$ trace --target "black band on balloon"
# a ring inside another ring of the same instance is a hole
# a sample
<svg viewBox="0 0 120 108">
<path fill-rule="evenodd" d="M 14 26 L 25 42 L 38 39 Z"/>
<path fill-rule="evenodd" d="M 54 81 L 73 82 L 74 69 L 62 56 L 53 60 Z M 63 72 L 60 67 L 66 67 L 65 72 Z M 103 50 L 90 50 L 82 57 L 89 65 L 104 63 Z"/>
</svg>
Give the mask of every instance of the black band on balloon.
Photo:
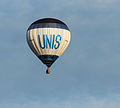
<svg viewBox="0 0 120 108">
<path fill-rule="evenodd" d="M 68 27 L 66 25 L 58 23 L 34 23 L 36 24 L 32 24 L 28 29 L 29 30 L 39 28 L 56 28 L 65 29 L 70 31 Z"/>
<path fill-rule="evenodd" d="M 69 30 L 69 29 L 65 23 L 57 19 L 53 18 L 42 18 L 44 19 L 40 19 L 32 23 L 28 29 L 29 30 L 37 28 L 59 28 Z"/>
<path fill-rule="evenodd" d="M 56 61 L 59 56 L 55 55 L 41 55 L 37 57 L 45 64 L 49 67 Z"/>
</svg>

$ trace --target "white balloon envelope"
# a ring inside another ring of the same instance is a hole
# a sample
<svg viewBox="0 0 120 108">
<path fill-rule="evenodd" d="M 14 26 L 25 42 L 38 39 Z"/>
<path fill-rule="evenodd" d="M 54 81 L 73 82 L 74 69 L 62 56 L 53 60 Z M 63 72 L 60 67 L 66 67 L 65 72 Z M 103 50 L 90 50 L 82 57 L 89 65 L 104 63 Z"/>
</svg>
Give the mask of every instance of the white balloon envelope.
<svg viewBox="0 0 120 108">
<path fill-rule="evenodd" d="M 49 68 L 57 59 L 65 50 L 68 46 L 70 41 L 71 36 L 70 31 L 66 24 L 61 21 L 57 19 L 51 18 L 46 18 L 35 21 L 31 24 L 27 31 L 27 41 L 29 46 L 34 53 L 48 68 L 46 72 L 47 73 L 49 74 L 50 72 Z"/>
</svg>

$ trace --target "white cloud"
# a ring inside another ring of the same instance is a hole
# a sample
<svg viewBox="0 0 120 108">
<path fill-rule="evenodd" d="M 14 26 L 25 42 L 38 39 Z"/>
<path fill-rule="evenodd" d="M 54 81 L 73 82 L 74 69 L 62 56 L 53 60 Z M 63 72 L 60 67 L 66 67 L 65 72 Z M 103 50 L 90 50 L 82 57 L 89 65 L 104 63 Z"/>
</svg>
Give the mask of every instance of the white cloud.
<svg viewBox="0 0 120 108">
<path fill-rule="evenodd" d="M 117 2 L 119 0 L 96 0 L 96 2 L 104 4 L 109 4 Z"/>
<path fill-rule="evenodd" d="M 35 101 L 25 102 L 27 103 L 23 102 L 25 103 L 5 103 L 5 102 L 0 104 L 0 107 L 3 108 L 120 108 L 120 99 L 119 95 L 116 95 L 112 96 L 104 97 L 100 98 L 100 97 L 95 98 L 97 97 L 93 97 L 87 96 L 89 97 L 83 97 L 73 98 L 72 100 L 58 101 L 56 99 L 54 100 L 50 100 L 45 102 Z"/>
<path fill-rule="evenodd" d="M 95 3 L 95 7 L 102 8 L 106 8 L 110 6 L 116 6 L 114 5 L 120 1 L 117 0 L 95 0 L 94 3 Z"/>
<path fill-rule="evenodd" d="M 71 25 L 72 30 L 73 32 L 72 45 L 70 46 L 72 50 L 69 54 L 67 51 L 68 57 L 68 61 L 66 59 L 66 64 L 68 63 L 72 66 L 74 65 L 75 69 L 70 67 L 69 70 L 77 70 L 76 75 L 74 74 L 71 76 L 65 73 L 60 75 L 63 76 L 60 78 L 59 74 L 55 81 L 57 83 L 50 82 L 48 83 L 55 86 L 49 86 L 43 86 L 43 89 L 47 87 L 54 88 L 57 92 L 58 88 L 58 82 L 60 82 L 61 78 L 67 80 L 65 74 L 67 75 L 68 81 L 63 86 L 64 92 L 59 92 L 59 96 L 64 93 L 66 93 L 66 90 L 71 89 L 71 85 L 76 85 L 74 89 L 80 91 L 77 84 L 83 84 L 81 87 L 85 91 L 87 85 L 87 92 L 94 89 L 88 84 L 85 83 L 92 80 L 86 78 L 86 76 L 82 75 L 82 71 L 89 71 L 90 67 L 95 72 L 94 68 L 105 70 L 102 66 L 105 66 L 108 62 L 108 71 L 110 66 L 112 67 L 114 71 L 117 70 L 114 74 L 114 78 L 112 78 L 113 74 L 106 75 L 106 77 L 104 73 L 104 79 L 102 82 L 102 77 L 98 78 L 99 75 L 103 74 L 95 75 L 92 73 L 90 78 L 97 77 L 91 81 L 96 82 L 96 84 L 92 83 L 95 87 L 96 85 L 100 84 L 94 92 L 99 91 L 99 89 L 104 92 L 103 88 L 108 92 L 115 88 L 112 92 L 113 94 L 115 90 L 119 90 L 119 81 L 113 79 L 118 79 L 119 75 L 120 74 L 116 74 L 119 69 L 119 51 L 115 48 L 120 45 L 116 43 L 119 38 L 114 35 L 112 31 L 116 32 L 115 29 L 118 28 L 117 23 L 119 26 L 119 20 L 116 20 L 119 14 L 112 12 L 108 16 L 108 12 L 104 14 L 104 8 L 112 7 L 116 7 L 115 3 L 116 4 L 120 2 L 117 0 L 69 0 L 65 2 L 65 0 L 57 1 L 55 0 L 47 1 L 41 5 L 41 1 L 36 2 L 33 6 L 32 0 L 14 0 L 9 4 L 9 0 L 2 0 L 0 6 L 3 6 L 0 13 L 2 22 L 4 23 L 0 25 L 1 30 L 1 34 L 4 33 L 8 36 L 7 38 L 2 36 L 1 43 L 5 42 L 2 40 L 7 40 L 7 47 L 1 44 L 1 49 L 6 49 L 7 54 L 9 48 L 10 52 L 8 57 L 6 57 L 4 52 L 3 55 L 4 61 L 1 62 L 2 66 L 1 71 L 6 71 L 1 73 L 1 77 L 5 80 L 1 80 L 1 86 L 3 90 L 1 90 L 1 94 L 3 94 L 1 97 L 1 101 L 4 99 L 3 103 L 0 101 L 0 108 L 62 108 L 116 108 L 120 108 L 120 101 L 119 96 L 111 96 L 104 98 L 100 98 L 91 97 L 85 98 L 80 96 L 71 100 L 60 101 L 52 100 L 44 102 L 38 101 L 29 101 L 29 102 L 25 100 L 24 103 L 16 102 L 16 99 L 14 99 L 14 102 L 5 102 L 7 96 L 7 99 L 14 96 L 10 91 L 15 92 L 14 97 L 17 97 L 16 94 L 22 95 L 16 91 L 20 91 L 20 87 L 23 88 L 28 84 L 31 84 L 32 80 L 35 86 L 30 87 L 33 88 L 31 91 L 35 92 L 34 87 L 36 87 L 41 93 L 41 86 L 39 89 L 38 85 L 46 85 L 44 81 L 39 80 L 39 81 L 35 80 L 33 76 L 31 80 L 30 73 L 29 75 L 27 74 L 33 71 L 26 71 L 28 67 L 27 68 L 28 61 L 25 65 L 25 69 L 21 71 L 21 73 L 15 74 L 8 72 L 11 71 L 16 71 L 17 68 L 11 69 L 15 67 L 23 67 L 23 62 L 24 58 L 27 59 L 25 52 L 26 49 L 23 50 L 25 44 L 23 44 L 25 39 L 25 27 L 30 23 L 32 18 L 38 16 L 42 17 L 45 15 L 51 14 L 53 10 L 57 13 L 52 14 L 54 15 L 63 16 L 63 19 L 67 17 L 68 21 Z M 99 49 L 103 54 L 102 59 L 98 57 L 101 56 L 97 52 L 97 57 L 93 57 L 91 63 L 91 57 L 90 52 L 92 51 L 85 52 L 89 48 L 86 46 L 90 46 L 92 48 L 96 48 L 96 45 Z M 75 47 L 77 46 L 77 42 L 81 43 L 83 50 L 77 54 L 79 60 L 75 60 L 75 51 L 79 51 Z M 81 32 L 90 29 L 90 36 L 82 39 L 82 34 L 84 38 L 86 33 L 81 33 L 81 37 L 78 35 L 81 28 Z M 84 70 L 77 68 L 75 64 L 78 64 L 80 68 L 80 61 L 85 67 L 87 63 L 92 65 L 89 65 L 88 69 Z M 23 89 L 24 93 L 34 98 L 34 93 L 30 92 L 29 87 L 29 86 L 25 88 L 27 89 Z M 105 38 L 98 38 L 102 36 L 92 36 L 92 32 L 94 35 L 94 29 L 102 35 L 103 35 L 101 32 L 104 32 L 104 37 Z M 103 8 L 101 14 L 98 12 L 101 16 L 97 15 L 93 10 L 96 8 Z M 92 9 L 92 12 L 88 11 L 83 15 L 84 11 L 79 12 L 82 8 L 85 9 Z M 20 37 L 22 41 L 18 43 L 15 41 L 10 41 L 16 37 L 18 41 Z M 24 84 L 25 78 L 29 78 L 30 80 L 27 80 L 29 83 Z M 106 29 L 108 37 L 106 39 L 105 36 L 106 34 L 103 29 Z M 110 33 L 115 37 L 110 39 L 109 33 Z M 10 69 L 6 69 L 6 64 L 9 64 Z M 39 70 L 44 65 L 35 67 Z M 75 77 L 77 83 L 70 79 Z M 44 12 L 40 7 L 44 8 L 45 7 L 46 9 Z M 7 95 L 6 92 L 10 92 L 11 96 Z M 80 76 L 84 76 L 82 80 L 80 80 Z M 56 65 L 57 69 L 62 67 Z M 66 87 L 67 83 L 72 84 Z M 71 62 L 69 63 L 69 59 L 71 56 Z M 36 93 L 39 98 L 41 95 Z M 60 69 L 57 74 L 61 73 Z M 114 17 L 113 13 L 117 16 L 117 17 Z M 9 86 L 14 85 L 14 88 Z M 10 62 L 14 60 L 13 64 Z M 22 75 L 18 77 L 19 74 L 23 74 Z M 43 99 L 44 95 L 40 97 Z M 114 25 L 116 28 L 113 30 Z M 30 60 L 31 66 L 33 65 Z M 30 14 L 32 10 L 33 14 Z M 88 45 L 89 42 L 92 45 Z M 12 51 L 15 51 L 14 55 Z M 9 78 L 13 80 L 11 82 Z M 17 77 L 20 80 L 18 82 Z M 5 89 L 8 88 L 5 93 Z M 107 28 L 111 27 L 111 29 L 108 29 Z M 20 60 L 19 57 L 23 58 Z M 84 58 L 88 57 L 87 60 Z M 18 59 L 13 60 L 17 57 Z M 43 6 L 47 4 L 48 6 Z M 13 31 L 18 31 L 16 33 Z M 10 36 L 6 34 L 11 34 Z M 15 46 L 16 42 L 18 44 Z M 113 50 L 111 51 L 111 46 Z M 82 61 L 79 59 L 84 59 Z M 91 75 L 89 73 L 87 76 Z M 64 98 L 64 96 L 59 98 Z M 114 55 L 112 52 L 115 52 Z M 103 39 L 104 41 L 100 41 Z M 103 42 L 105 41 L 105 45 Z M 115 66 L 117 63 L 117 67 Z M 105 79 L 107 79 L 107 83 L 106 81 Z M 71 95 L 71 91 L 70 93 L 69 95 Z M 84 43 L 83 45 L 82 40 Z M 15 65 L 12 67 L 10 66 Z M 76 42 L 77 41 L 74 40 L 79 40 Z M 18 46 L 19 43 L 19 48 Z"/>
<path fill-rule="evenodd" d="M 96 8 L 106 8 L 110 6 L 113 6 L 120 1 L 116 0 L 90 0 L 92 1 L 88 0 L 69 0 L 69 1 L 63 4 L 62 4 L 65 8 L 66 6 L 69 7 L 75 7 L 76 8 L 77 7 L 82 8 L 80 7 L 85 8 L 91 8 L 89 7 Z"/>
</svg>

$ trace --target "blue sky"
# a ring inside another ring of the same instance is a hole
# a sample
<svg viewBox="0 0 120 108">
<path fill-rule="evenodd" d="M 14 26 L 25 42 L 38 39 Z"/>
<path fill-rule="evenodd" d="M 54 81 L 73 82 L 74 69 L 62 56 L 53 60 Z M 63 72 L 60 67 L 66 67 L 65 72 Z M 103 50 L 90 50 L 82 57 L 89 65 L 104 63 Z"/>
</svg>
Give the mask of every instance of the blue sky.
<svg viewBox="0 0 120 108">
<path fill-rule="evenodd" d="M 52 0 L 1 0 L 0 5 L 0 37 L 1 35 L 0 44 L 1 53 L 0 60 L 0 107 L 3 108 L 119 108 L 120 106 L 120 52 L 120 10 L 120 0 L 65 0 L 58 0 L 60 1 Z M 51 68 L 52 74 L 50 75 L 45 75 L 46 67 L 38 59 L 32 52 L 29 48 L 26 41 L 26 31 L 30 24 L 34 21 L 41 18 L 45 18 L 46 17 L 50 17 L 57 18 L 65 22 L 69 26 L 72 35 L 71 42 L 68 48 L 65 52 L 55 63 Z"/>
</svg>

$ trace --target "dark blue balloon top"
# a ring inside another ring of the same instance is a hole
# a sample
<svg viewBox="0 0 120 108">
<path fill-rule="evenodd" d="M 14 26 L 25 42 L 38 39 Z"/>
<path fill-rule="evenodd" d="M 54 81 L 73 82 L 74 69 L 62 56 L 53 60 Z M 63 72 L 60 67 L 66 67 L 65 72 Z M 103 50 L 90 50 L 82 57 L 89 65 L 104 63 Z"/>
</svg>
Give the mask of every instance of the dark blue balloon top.
<svg viewBox="0 0 120 108">
<path fill-rule="evenodd" d="M 37 28 L 58 28 L 65 29 L 70 31 L 66 24 L 63 22 L 57 19 L 51 18 L 43 18 L 45 19 L 41 19 L 36 21 L 32 23 L 28 29 L 29 30 Z"/>
</svg>

